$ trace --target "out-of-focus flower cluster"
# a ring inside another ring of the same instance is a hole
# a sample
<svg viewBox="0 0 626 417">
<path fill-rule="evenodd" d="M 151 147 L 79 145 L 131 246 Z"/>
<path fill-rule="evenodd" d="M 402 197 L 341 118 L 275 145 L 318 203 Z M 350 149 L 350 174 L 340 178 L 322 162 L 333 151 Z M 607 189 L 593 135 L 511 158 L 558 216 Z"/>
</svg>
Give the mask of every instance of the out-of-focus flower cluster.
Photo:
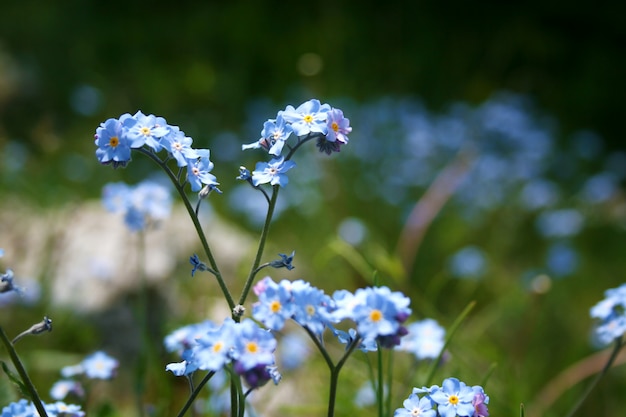
<svg viewBox="0 0 626 417">
<path fill-rule="evenodd" d="M 97 351 L 87 357 L 78 364 L 66 367 L 61 370 L 61 374 L 64 379 L 57 381 L 50 390 L 50 396 L 57 402 L 51 403 L 43 403 L 44 409 L 49 417 L 81 417 L 85 416 L 85 412 L 81 410 L 81 406 L 64 402 L 65 398 L 70 396 L 76 399 L 83 400 L 85 396 L 85 391 L 82 383 L 74 379 L 69 378 L 82 377 L 89 379 L 110 379 L 114 377 L 119 364 L 117 360 L 101 351 Z M 0 417 L 37 417 L 40 415 L 34 404 L 24 399 L 11 403 L 3 408 Z"/>
<path fill-rule="evenodd" d="M 591 308 L 590 313 L 591 317 L 598 320 L 598 322 L 595 330 L 595 334 L 599 342 L 603 344 L 608 344 L 618 338 L 622 338 L 626 330 L 626 284 L 623 284 L 616 288 L 606 290 L 604 299 Z"/>
<path fill-rule="evenodd" d="M 119 213 L 123 215 L 126 226 L 133 231 L 138 231 L 143 230 L 149 225 L 165 219 L 169 217 L 172 205 L 172 199 L 169 189 L 161 183 L 150 180 L 145 180 L 133 186 L 120 182 L 106 184 L 102 189 L 103 204 L 108 211 L 115 213 Z"/>
<path fill-rule="evenodd" d="M 56 382 L 50 390 L 50 396 L 56 400 L 63 400 L 70 396 L 76 398 L 83 399 L 85 395 L 85 389 L 83 385 L 84 380 L 94 380 L 92 379 L 107 380 L 111 379 L 116 376 L 119 365 L 119 361 L 102 351 L 97 351 L 84 358 L 80 363 L 62 368 L 61 373 L 62 379 Z"/>
<path fill-rule="evenodd" d="M 409 306 L 410 300 L 399 292 L 392 292 L 388 287 L 371 287 L 357 290 L 354 294 L 346 290 L 336 291 L 331 298 L 321 290 L 302 280 L 292 281 L 283 280 L 277 283 L 267 276 L 253 288 L 260 300 L 253 305 L 253 317 L 275 332 L 281 330 L 287 320 L 291 319 L 320 338 L 325 328 L 330 328 L 342 343 L 352 344 L 358 341 L 360 349 L 369 350 L 377 350 L 377 343 L 383 347 L 390 348 L 400 344 L 400 338 L 408 333 L 403 324 L 411 313 Z M 335 324 L 347 318 L 356 324 L 356 329 L 347 332 L 333 328 Z"/>
<path fill-rule="evenodd" d="M 107 210 L 114 213 L 121 213 L 124 217 L 124 222 L 129 229 L 133 231 L 144 230 L 148 225 L 156 223 L 169 217 L 172 207 L 172 197 L 168 188 L 164 185 L 156 181 L 149 180 L 145 180 L 134 186 L 119 182 L 106 184 L 102 190 L 102 202 Z"/>
<path fill-rule="evenodd" d="M 403 408 L 396 409 L 393 417 L 410 417 L 414 416 L 429 417 L 454 417 L 458 416 L 465 417 L 485 417 L 489 416 L 487 405 L 489 402 L 489 398 L 485 393 L 481 386 L 467 386 L 464 382 L 460 381 L 456 378 L 448 378 L 443 381 L 442 387 L 435 385 L 430 387 L 414 388 L 411 394 L 403 403 Z"/>
<path fill-rule="evenodd" d="M 44 403 L 44 409 L 49 417 L 84 417 L 85 413 L 79 405 L 67 404 L 61 401 L 58 401 L 54 403 Z M 0 417 L 39 417 L 39 413 L 33 404 L 25 399 L 21 399 L 21 400 L 11 403 L 3 408 Z"/>
</svg>

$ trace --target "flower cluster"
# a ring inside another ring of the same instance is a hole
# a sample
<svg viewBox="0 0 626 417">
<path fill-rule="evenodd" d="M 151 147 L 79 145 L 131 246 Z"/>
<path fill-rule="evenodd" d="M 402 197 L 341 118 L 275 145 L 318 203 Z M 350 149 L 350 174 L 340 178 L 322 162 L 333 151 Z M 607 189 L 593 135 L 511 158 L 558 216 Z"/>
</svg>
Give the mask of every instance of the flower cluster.
<svg viewBox="0 0 626 417">
<path fill-rule="evenodd" d="M 85 394 L 85 390 L 81 382 L 72 378 L 79 377 L 83 377 L 87 379 L 100 379 L 105 380 L 112 379 L 116 374 L 119 364 L 118 360 L 101 351 L 97 351 L 87 356 L 83 361 L 75 365 L 67 366 L 61 369 L 61 374 L 63 378 L 55 383 L 50 390 L 50 396 L 56 400 L 63 400 L 70 395 L 79 398 L 83 398 Z"/>
<path fill-rule="evenodd" d="M 288 179 L 285 173 L 296 165 L 290 158 L 293 151 L 306 141 L 316 139 L 319 150 L 329 155 L 333 152 L 339 152 L 341 147 L 349 142 L 347 135 L 352 131 L 349 120 L 343 116 L 342 110 L 334 108 L 327 104 L 322 104 L 316 99 L 310 99 L 296 108 L 290 105 L 286 106 L 285 110 L 279 111 L 275 119 L 270 119 L 265 122 L 261 134 L 261 138 L 255 142 L 242 146 L 242 150 L 251 149 L 264 149 L 275 158 L 268 162 L 258 162 L 253 172 L 248 171 L 245 167 L 241 167 L 239 179 L 248 180 L 255 186 L 268 183 L 283 186 L 287 184 Z M 286 144 L 290 149 L 290 153 L 286 157 L 281 155 Z M 293 133 L 297 138 L 292 145 L 287 144 L 287 141 Z"/>
<path fill-rule="evenodd" d="M 115 213 L 121 213 L 124 217 L 124 222 L 130 230 L 137 231 L 145 229 L 147 225 L 165 219 L 170 215 L 172 203 L 172 199 L 168 188 L 158 182 L 149 180 L 145 180 L 133 187 L 122 182 L 110 183 L 106 184 L 103 188 L 102 194 L 103 198 L 103 204 L 108 211 Z"/>
<path fill-rule="evenodd" d="M 239 323 L 227 318 L 220 327 L 210 322 L 206 322 L 180 329 L 165 338 L 165 345 L 170 350 L 182 350 L 183 362 L 167 364 L 166 370 L 171 371 L 175 376 L 189 375 L 197 370 L 212 371 L 217 372 L 230 364 L 235 372 L 243 377 L 249 387 L 254 388 L 260 387 L 271 379 L 277 384 L 281 377 L 276 370 L 274 354 L 277 343 L 272 333 L 260 327 L 251 319 L 245 319 Z"/>
<path fill-rule="evenodd" d="M 599 320 L 596 330 L 596 335 L 599 341 L 604 344 L 610 343 L 617 338 L 621 338 L 626 331 L 626 284 L 622 284 L 621 286 L 605 291 L 605 299 L 601 301 L 591 308 L 590 313 L 591 317 Z"/>
<path fill-rule="evenodd" d="M 271 155 L 279 157 L 292 132 L 297 136 L 297 141 L 294 147 L 306 140 L 313 138 L 317 138 L 317 145 L 321 152 L 329 154 L 340 151 L 341 146 L 348 143 L 348 134 L 352 131 L 349 120 L 343 116 L 342 110 L 333 108 L 328 104 L 321 104 L 318 99 L 310 99 L 296 108 L 290 105 L 286 106 L 285 110 L 279 111 L 275 119 L 270 119 L 265 122 L 261 134 L 261 138 L 256 142 L 242 146 L 242 150 L 263 148 Z"/>
<path fill-rule="evenodd" d="M 267 276 L 253 288 L 260 300 L 253 305 L 253 316 L 272 330 L 281 330 L 286 320 L 291 319 L 320 337 L 326 327 L 330 327 L 341 342 L 349 344 L 358 341 L 363 346 L 374 346 L 373 351 L 377 343 L 388 348 L 398 345 L 401 337 L 408 332 L 402 324 L 409 316 L 412 311 L 408 308 L 410 300 L 399 292 L 392 292 L 386 287 L 371 287 L 357 290 L 354 294 L 346 290 L 336 291 L 332 298 L 319 289 L 301 280 L 275 282 Z M 357 328 L 347 333 L 333 328 L 331 324 L 340 322 L 345 319 L 353 320 Z"/>
<path fill-rule="evenodd" d="M 164 118 L 151 115 L 145 115 L 139 110 L 135 115 L 123 114 L 117 119 L 111 118 L 102 123 L 96 130 L 95 141 L 97 148 L 96 155 L 101 164 L 111 164 L 115 168 L 124 167 L 131 161 L 131 149 L 143 149 L 154 154 L 164 150 L 168 153 L 168 158 L 174 159 L 180 168 L 187 167 L 187 181 L 194 192 L 200 191 L 204 185 L 213 190 L 218 184 L 215 176 L 210 173 L 214 166 L 210 159 L 210 151 L 206 149 L 192 149 L 192 139 L 176 126 L 168 125 Z"/>
<path fill-rule="evenodd" d="M 403 403 L 403 408 L 396 409 L 393 417 L 407 417 L 418 416 L 425 417 L 453 417 L 457 416 L 466 417 L 485 417 L 490 416 L 487 407 L 489 399 L 481 386 L 467 386 L 464 382 L 460 381 L 456 378 L 448 378 L 443 381 L 442 387 L 435 385 L 430 387 L 414 388 L 412 393 Z"/>
<path fill-rule="evenodd" d="M 43 405 L 46 412 L 49 417 L 84 417 L 85 413 L 79 405 L 67 404 L 58 400 L 58 402 L 48 404 L 44 403 Z M 2 409 L 1 417 L 38 417 L 39 414 L 33 403 L 29 402 L 24 399 L 19 400 L 19 401 L 11 403 Z"/>
</svg>

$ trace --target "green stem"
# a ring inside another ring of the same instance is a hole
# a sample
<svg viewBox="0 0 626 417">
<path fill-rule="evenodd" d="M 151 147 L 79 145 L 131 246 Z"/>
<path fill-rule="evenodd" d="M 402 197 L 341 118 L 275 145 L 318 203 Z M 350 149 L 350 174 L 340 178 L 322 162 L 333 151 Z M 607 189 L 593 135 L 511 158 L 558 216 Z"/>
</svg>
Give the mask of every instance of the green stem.
<svg viewBox="0 0 626 417">
<path fill-rule="evenodd" d="M 328 413 L 328 417 L 334 417 L 334 411 L 335 405 L 339 374 L 343 366 L 347 360 L 349 356 L 353 353 L 356 348 L 361 342 L 361 338 L 357 337 L 347 349 L 342 357 L 339 361 L 335 366 L 331 368 L 330 378 L 329 399 Z"/>
<path fill-rule="evenodd" d="M 274 185 L 271 199 L 268 208 L 264 225 L 260 238 L 256 256 L 241 294 L 238 304 L 243 305 L 248 295 L 257 272 L 258 272 L 269 231 L 271 222 L 276 204 L 280 187 L 279 185 Z M 241 318 L 232 317 L 237 321 Z"/>
<path fill-rule="evenodd" d="M 215 373 L 215 371 L 210 371 L 193 390 L 190 395 L 186 402 L 180 411 L 177 415 L 177 417 L 183 417 L 188 410 L 199 393 L 203 387 L 211 378 Z"/>
<path fill-rule="evenodd" d="M 476 303 L 475 301 L 471 301 L 460 314 L 452 325 L 447 333 L 444 345 L 436 359 L 432 362 L 425 382 L 423 385 L 425 386 L 429 386 L 443 355 L 453 336 L 458 329 L 461 324 L 464 320 L 469 314 L 474 307 Z"/>
<path fill-rule="evenodd" d="M 584 393 L 579 398 L 576 404 L 575 404 L 567 415 L 567 417 L 572 417 L 584 402 L 598 383 L 603 376 L 608 372 L 619 353 L 624 344 L 622 337 L 615 338 L 615 344 L 610 356 L 607 362 L 601 371 L 596 376 L 593 380 L 587 387 Z"/>
<path fill-rule="evenodd" d="M 170 169 L 165 162 L 160 159 L 157 155 L 140 147 L 139 151 L 151 159 L 164 170 L 174 185 L 182 200 L 193 223 L 211 267 L 211 271 L 215 276 L 222 291 L 231 310 L 235 307 L 234 300 L 223 279 L 209 245 L 194 208 L 188 198 L 183 187 L 180 183 L 177 177 Z"/>
<path fill-rule="evenodd" d="M 8 351 L 12 361 L 23 382 L 31 396 L 31 399 L 40 416 L 43 417 L 48 417 L 45 409 L 36 389 L 22 363 L 13 345 L 6 335 L 2 327 L 0 325 L 0 337 Z"/>
<path fill-rule="evenodd" d="M 378 375 L 377 391 L 377 395 L 378 413 L 379 417 L 384 417 L 383 406 L 384 389 L 383 372 L 383 355 L 381 347 L 378 342 L 377 357 Z"/>
<path fill-rule="evenodd" d="M 393 379 L 393 369 L 394 349 L 389 349 L 388 353 L 387 378 L 387 389 L 386 406 L 387 414 L 385 415 L 390 415 L 392 407 L 392 395 L 393 391 L 392 387 Z"/>
</svg>

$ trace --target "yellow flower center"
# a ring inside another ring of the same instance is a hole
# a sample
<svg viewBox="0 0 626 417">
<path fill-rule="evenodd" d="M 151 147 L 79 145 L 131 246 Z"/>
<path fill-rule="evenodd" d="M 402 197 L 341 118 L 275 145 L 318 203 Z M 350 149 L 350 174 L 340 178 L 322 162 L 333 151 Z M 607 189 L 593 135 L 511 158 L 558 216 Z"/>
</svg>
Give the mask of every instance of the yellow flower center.
<svg viewBox="0 0 626 417">
<path fill-rule="evenodd" d="M 309 316 L 313 316 L 314 315 L 316 310 L 314 306 L 310 304 L 309 303 L 306 307 L 306 311 Z"/>
<path fill-rule="evenodd" d="M 306 115 L 303 117 L 303 121 L 308 124 L 312 123 L 314 119 L 312 115 L 308 114 L 310 115 Z"/>
<path fill-rule="evenodd" d="M 147 127 L 142 127 L 140 130 L 141 134 L 143 134 L 145 136 L 149 136 L 151 133 L 151 129 Z"/>
<path fill-rule="evenodd" d="M 339 130 L 339 126 L 337 122 L 332 122 L 331 127 L 333 131 L 338 132 Z"/>
<path fill-rule="evenodd" d="M 112 136 L 109 141 L 109 145 L 114 148 L 118 146 L 119 144 L 119 138 L 116 136 Z"/>
<path fill-rule="evenodd" d="M 281 309 L 282 306 L 280 302 L 276 300 L 270 304 L 270 310 L 274 313 L 278 313 Z"/>
<path fill-rule="evenodd" d="M 216 343 L 213 346 L 212 350 L 217 353 L 221 351 L 223 347 L 223 343 L 220 341 Z"/>
<path fill-rule="evenodd" d="M 381 320 L 383 316 L 382 312 L 379 310 L 375 309 L 370 312 L 370 319 L 375 322 L 377 322 Z"/>
<path fill-rule="evenodd" d="M 258 346 L 256 342 L 248 342 L 246 345 L 246 350 L 250 353 L 257 353 L 258 349 Z"/>
<path fill-rule="evenodd" d="M 450 395 L 448 399 L 450 404 L 455 405 L 457 405 L 459 402 L 459 397 L 456 395 Z"/>
</svg>

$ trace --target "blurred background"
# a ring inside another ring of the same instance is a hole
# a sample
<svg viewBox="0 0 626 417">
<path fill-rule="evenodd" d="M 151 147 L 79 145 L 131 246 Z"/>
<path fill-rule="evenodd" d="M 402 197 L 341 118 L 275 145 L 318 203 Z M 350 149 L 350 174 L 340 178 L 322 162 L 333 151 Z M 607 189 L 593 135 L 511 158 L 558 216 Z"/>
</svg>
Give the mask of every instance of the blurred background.
<svg viewBox="0 0 626 417">
<path fill-rule="evenodd" d="M 111 398 L 133 405 L 122 385 L 141 373 L 147 381 L 146 400 L 158 415 L 173 415 L 184 401 L 187 383 L 163 372 L 166 363 L 179 360 L 160 346 L 164 336 L 178 327 L 214 315 L 220 322 L 226 306 L 206 275 L 190 280 L 188 257 L 200 248 L 178 199 L 158 229 L 138 234 L 125 229 L 121 218 L 105 211 L 100 200 L 105 183 L 124 181 L 133 185 L 147 178 L 159 178 L 156 166 L 138 154 L 125 170 L 98 165 L 92 136 L 101 121 L 140 110 L 162 116 L 194 138 L 194 147 L 209 148 L 224 195 L 212 195 L 202 215 L 233 289 L 239 289 L 248 269 L 263 214 L 257 195 L 235 180 L 240 164 L 251 168 L 267 155 L 239 148 L 258 139 L 263 122 L 280 110 L 315 97 L 343 110 L 353 128 L 349 144 L 331 158 L 311 148 L 299 151 L 289 185 L 283 191 L 265 258 L 296 250 L 295 271 L 271 273 L 274 278 L 304 279 L 328 292 L 371 285 L 374 270 L 382 283 L 411 296 L 415 319 L 431 317 L 447 328 L 472 299 L 478 303 L 449 346 L 449 360 L 438 372 L 435 384 L 452 375 L 472 385 L 482 382 L 492 364 L 498 363 L 485 386 L 493 415 L 515 415 L 525 402 L 528 415 L 562 416 L 582 392 L 588 374 L 581 370 L 550 399 L 547 393 L 561 371 L 600 350 L 593 340 L 589 308 L 602 299 L 604 291 L 624 283 L 626 224 L 626 146 L 623 135 L 626 59 L 625 7 L 616 1 L 597 8 L 570 2 L 528 2 L 518 4 L 417 1 L 284 3 L 279 1 L 181 2 L 51 2 L 7 0 L 0 5 L 0 229 L 0 270 L 14 269 L 17 284 L 28 289 L 22 298 L 0 293 L 3 328 L 15 335 L 47 314 L 54 319 L 54 333 L 19 343 L 44 392 L 58 377 L 58 367 L 76 362 L 90 351 L 101 348 L 121 359 L 120 382 L 102 387 L 96 415 L 119 415 Z M 620 415 L 626 383 L 623 366 L 615 368 L 595 391 L 581 414 Z M 322 413 L 324 393 L 305 393 L 296 407 L 292 391 L 281 399 L 267 386 L 257 398 L 275 398 L 263 415 Z M 356 411 L 353 395 L 367 375 L 356 360 L 340 394 L 339 415 Z M 307 386 L 307 379 L 326 377 L 295 370 L 282 381 L 289 387 Z M 139 330 L 137 310 L 149 308 L 148 335 Z M 1 378 L 2 405 L 16 398 L 6 378 Z M 396 385 L 397 406 L 410 393 Z M 137 369 L 147 354 L 151 369 Z"/>
</svg>

